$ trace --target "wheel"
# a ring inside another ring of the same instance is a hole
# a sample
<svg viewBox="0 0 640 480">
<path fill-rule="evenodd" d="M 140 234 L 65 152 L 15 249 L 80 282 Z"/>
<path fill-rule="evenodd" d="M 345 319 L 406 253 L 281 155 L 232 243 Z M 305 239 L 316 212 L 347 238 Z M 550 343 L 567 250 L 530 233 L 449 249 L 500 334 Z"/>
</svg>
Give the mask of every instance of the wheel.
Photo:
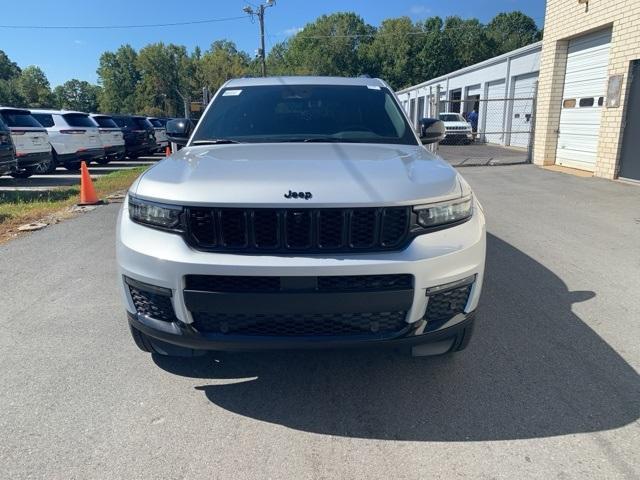
<svg viewBox="0 0 640 480">
<path fill-rule="evenodd" d="M 96 162 L 101 165 L 107 165 L 112 160 L 109 158 L 105 157 L 103 158 L 97 159 Z"/>
<path fill-rule="evenodd" d="M 436 342 L 434 342 L 413 346 L 410 351 L 412 357 L 444 356 L 452 354 L 464 350 L 468 345 L 472 336 L 474 328 L 475 320 L 473 320 L 457 333 L 455 337 Z"/>
<path fill-rule="evenodd" d="M 64 163 L 64 167 L 69 171 L 76 172 L 80 170 L 81 164 L 80 162 L 73 162 L 67 161 L 65 162 Z"/>
<path fill-rule="evenodd" d="M 133 326 L 129 325 L 131 335 L 137 347 L 143 352 L 161 355 L 171 357 L 195 357 L 205 355 L 207 351 L 197 350 L 176 346 L 159 340 L 153 339 L 147 335 L 141 332 Z"/>
<path fill-rule="evenodd" d="M 54 152 L 51 157 L 48 161 L 33 168 L 33 174 L 49 174 L 53 173 L 56 169 L 57 163 L 57 159 Z"/>
<path fill-rule="evenodd" d="M 127 155 L 130 160 L 136 160 L 138 159 L 140 155 L 136 153 L 131 153 Z"/>
<path fill-rule="evenodd" d="M 18 172 L 13 172 L 9 174 L 13 177 L 20 179 L 24 179 L 28 178 L 34 174 L 34 172 L 30 169 L 26 169 Z"/>
</svg>

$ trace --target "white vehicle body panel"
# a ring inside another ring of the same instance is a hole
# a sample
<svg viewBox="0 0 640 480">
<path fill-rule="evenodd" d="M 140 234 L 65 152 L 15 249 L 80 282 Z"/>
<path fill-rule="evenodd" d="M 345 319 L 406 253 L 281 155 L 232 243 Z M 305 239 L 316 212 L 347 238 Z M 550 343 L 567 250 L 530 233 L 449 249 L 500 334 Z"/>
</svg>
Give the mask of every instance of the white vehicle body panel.
<svg viewBox="0 0 640 480">
<path fill-rule="evenodd" d="M 70 114 L 75 114 L 88 115 L 81 112 L 45 110 L 33 109 L 31 114 L 38 115 L 51 115 L 54 125 L 50 126 L 45 126 L 49 135 L 49 142 L 58 155 L 67 155 L 74 154 L 87 150 L 102 148 L 102 144 L 99 133 L 97 124 L 91 127 L 83 126 L 82 127 L 70 125 L 63 115 Z M 62 133 L 66 131 L 75 131 L 79 133 Z"/>
</svg>

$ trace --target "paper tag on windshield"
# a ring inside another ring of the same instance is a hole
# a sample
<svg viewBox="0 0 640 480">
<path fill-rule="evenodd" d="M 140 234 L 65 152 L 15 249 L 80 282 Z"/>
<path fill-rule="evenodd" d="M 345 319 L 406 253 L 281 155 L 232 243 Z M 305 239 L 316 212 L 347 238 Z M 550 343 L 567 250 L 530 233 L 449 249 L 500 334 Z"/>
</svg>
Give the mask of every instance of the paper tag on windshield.
<svg viewBox="0 0 640 480">
<path fill-rule="evenodd" d="M 232 90 L 227 90 L 223 92 L 223 96 L 237 96 L 241 94 L 242 90 L 240 89 L 236 89 Z"/>
</svg>

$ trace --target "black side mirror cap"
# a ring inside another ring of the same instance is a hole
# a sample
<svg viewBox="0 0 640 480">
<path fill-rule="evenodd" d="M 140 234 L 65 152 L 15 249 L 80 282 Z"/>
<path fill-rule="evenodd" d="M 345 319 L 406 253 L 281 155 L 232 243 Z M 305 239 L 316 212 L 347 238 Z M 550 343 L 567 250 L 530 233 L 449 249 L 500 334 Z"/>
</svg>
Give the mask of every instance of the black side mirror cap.
<svg viewBox="0 0 640 480">
<path fill-rule="evenodd" d="M 423 118 L 419 120 L 419 137 L 422 144 L 430 144 L 440 142 L 446 136 L 444 123 L 441 120 L 432 118 Z"/>
<path fill-rule="evenodd" d="M 183 146 L 186 145 L 195 127 L 194 123 L 191 119 L 183 118 L 169 120 L 166 125 L 166 133 L 169 141 Z"/>
</svg>

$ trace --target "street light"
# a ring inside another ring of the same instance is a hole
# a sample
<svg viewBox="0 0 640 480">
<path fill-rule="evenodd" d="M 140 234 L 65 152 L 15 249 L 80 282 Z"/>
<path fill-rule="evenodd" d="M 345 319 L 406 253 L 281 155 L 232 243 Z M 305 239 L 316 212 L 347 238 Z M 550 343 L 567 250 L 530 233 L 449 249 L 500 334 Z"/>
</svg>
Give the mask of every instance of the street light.
<svg viewBox="0 0 640 480">
<path fill-rule="evenodd" d="M 253 17 L 254 15 L 258 17 L 260 26 L 261 46 L 259 53 L 261 60 L 262 77 L 266 77 L 265 43 L 264 24 L 264 14 L 266 8 L 271 7 L 275 5 L 275 0 L 266 0 L 266 2 L 256 7 L 255 9 L 248 5 L 243 8 L 244 12 Z"/>
</svg>

